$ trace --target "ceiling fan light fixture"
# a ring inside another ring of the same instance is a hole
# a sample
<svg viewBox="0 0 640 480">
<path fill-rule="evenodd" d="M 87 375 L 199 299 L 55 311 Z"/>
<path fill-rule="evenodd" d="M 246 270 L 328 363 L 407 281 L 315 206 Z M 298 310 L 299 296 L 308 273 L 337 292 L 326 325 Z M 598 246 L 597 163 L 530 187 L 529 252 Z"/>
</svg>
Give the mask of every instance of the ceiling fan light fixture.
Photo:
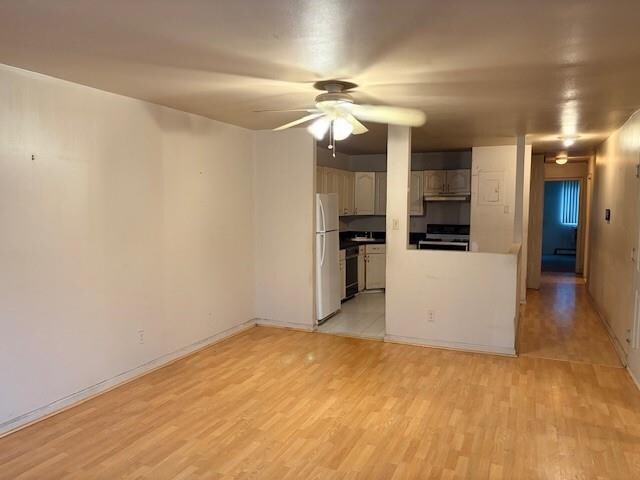
<svg viewBox="0 0 640 480">
<path fill-rule="evenodd" d="M 345 119 L 341 117 L 337 117 L 333 122 L 333 136 L 336 141 L 344 140 L 350 136 L 353 131 L 353 126 Z"/>
<path fill-rule="evenodd" d="M 308 132 L 315 138 L 319 141 L 323 139 L 329 129 L 331 122 L 327 117 L 322 117 L 317 119 L 307 127 Z"/>
<path fill-rule="evenodd" d="M 561 153 L 555 156 L 555 163 L 559 165 L 563 165 L 567 163 L 568 161 L 568 155 L 565 153 Z"/>
</svg>

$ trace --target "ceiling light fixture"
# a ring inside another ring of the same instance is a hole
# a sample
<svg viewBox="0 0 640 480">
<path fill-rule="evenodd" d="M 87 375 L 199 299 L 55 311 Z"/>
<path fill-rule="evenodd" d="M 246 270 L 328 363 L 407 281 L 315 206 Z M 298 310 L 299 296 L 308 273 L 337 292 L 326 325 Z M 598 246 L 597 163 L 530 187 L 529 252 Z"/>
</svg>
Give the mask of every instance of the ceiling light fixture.
<svg viewBox="0 0 640 480">
<path fill-rule="evenodd" d="M 564 147 L 568 148 L 574 145 L 576 141 L 576 137 L 564 137 L 562 138 Z"/>
<path fill-rule="evenodd" d="M 308 132 L 312 134 L 318 141 L 322 140 L 331 126 L 331 121 L 326 117 L 321 117 L 316 120 L 311 124 L 307 128 Z"/>
<path fill-rule="evenodd" d="M 555 160 L 556 164 L 561 165 L 563 165 L 567 163 L 568 161 L 568 155 L 565 153 L 558 153 L 560 154 L 556 155 Z"/>
<path fill-rule="evenodd" d="M 334 120 L 332 124 L 333 132 L 333 136 L 336 141 L 340 141 L 344 140 L 350 136 L 353 131 L 353 127 L 345 118 L 339 117 Z"/>
</svg>

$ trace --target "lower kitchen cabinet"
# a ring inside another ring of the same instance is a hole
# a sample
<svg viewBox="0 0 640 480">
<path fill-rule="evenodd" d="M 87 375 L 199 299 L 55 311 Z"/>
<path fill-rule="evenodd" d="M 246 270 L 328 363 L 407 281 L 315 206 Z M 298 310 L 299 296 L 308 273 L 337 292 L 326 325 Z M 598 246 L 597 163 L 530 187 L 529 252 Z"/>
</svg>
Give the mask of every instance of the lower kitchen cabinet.
<svg viewBox="0 0 640 480">
<path fill-rule="evenodd" d="M 341 281 L 341 300 L 344 300 L 346 297 L 346 250 L 341 249 L 339 253 L 339 266 Z"/>
<path fill-rule="evenodd" d="M 386 270 L 386 246 L 378 244 L 365 245 L 365 263 L 366 289 L 381 289 L 385 288 Z"/>
</svg>

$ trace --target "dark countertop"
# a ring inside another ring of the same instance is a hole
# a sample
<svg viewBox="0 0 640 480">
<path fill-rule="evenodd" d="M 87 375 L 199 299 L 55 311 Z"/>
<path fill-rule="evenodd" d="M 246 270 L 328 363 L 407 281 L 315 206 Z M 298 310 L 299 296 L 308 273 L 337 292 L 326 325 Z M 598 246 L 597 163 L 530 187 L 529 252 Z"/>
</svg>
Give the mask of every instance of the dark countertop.
<svg viewBox="0 0 640 480">
<path fill-rule="evenodd" d="M 347 232 L 340 232 L 340 249 L 344 249 L 350 247 L 369 244 L 384 244 L 386 241 L 386 236 L 385 232 L 372 232 L 373 237 L 369 240 L 365 241 L 352 241 L 351 239 L 354 237 L 362 237 L 367 236 L 366 233 L 368 232 L 349 231 Z"/>
</svg>

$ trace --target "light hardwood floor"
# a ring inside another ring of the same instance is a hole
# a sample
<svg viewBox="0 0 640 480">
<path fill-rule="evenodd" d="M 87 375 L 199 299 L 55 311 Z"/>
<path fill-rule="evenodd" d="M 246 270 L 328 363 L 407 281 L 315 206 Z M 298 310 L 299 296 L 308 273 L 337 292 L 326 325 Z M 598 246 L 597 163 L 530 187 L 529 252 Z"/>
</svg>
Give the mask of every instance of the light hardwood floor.
<svg viewBox="0 0 640 480">
<path fill-rule="evenodd" d="M 542 275 L 540 290 L 529 290 L 527 294 L 527 303 L 521 310 L 519 342 L 519 354 L 552 359 L 591 363 L 610 366 L 623 367 L 602 321 L 590 303 L 584 280 L 571 274 L 560 274 L 546 273 Z"/>
<path fill-rule="evenodd" d="M 554 360 L 532 356 L 547 338 L 561 344 L 570 330 L 561 335 L 539 316 L 556 315 L 545 306 L 569 294 L 556 286 L 541 290 L 539 302 L 531 301 L 522 319 L 523 345 L 536 345 L 519 358 L 464 353 L 278 329 L 258 327 L 8 437 L 0 440 L 0 478 L 67 479 L 201 479 L 268 478 L 280 479 L 351 478 L 374 479 L 394 478 L 627 479 L 640 478 L 640 395 L 623 368 L 608 365 L 609 356 L 583 353 L 607 342 L 584 339 L 589 346 L 579 347 L 582 333 L 557 355 L 581 361 Z M 586 312 L 586 299 L 578 287 L 574 302 L 562 300 L 558 320 L 564 326 L 565 308 Z M 584 315 L 576 313 L 571 322 L 582 323 Z M 603 330 L 589 327 L 594 335 L 607 335 Z M 536 343 L 528 335 L 541 337 Z"/>
</svg>

